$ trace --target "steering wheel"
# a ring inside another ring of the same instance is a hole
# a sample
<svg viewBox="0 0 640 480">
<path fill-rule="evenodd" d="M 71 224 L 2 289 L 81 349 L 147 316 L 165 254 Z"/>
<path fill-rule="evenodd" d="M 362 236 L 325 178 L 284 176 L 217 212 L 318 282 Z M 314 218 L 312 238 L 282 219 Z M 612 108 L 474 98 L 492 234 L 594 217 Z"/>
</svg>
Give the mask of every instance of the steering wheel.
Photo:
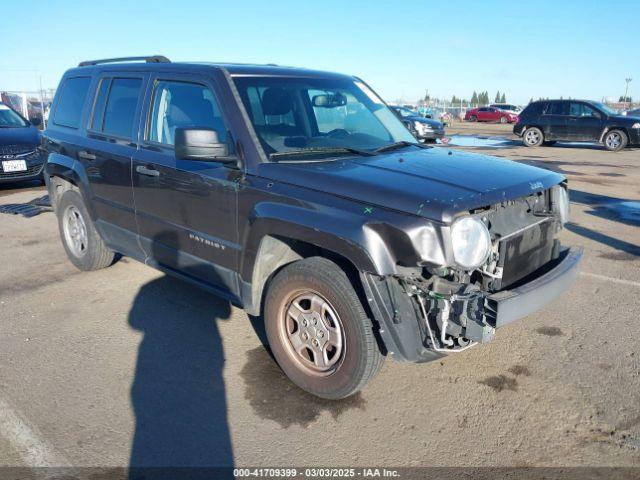
<svg viewBox="0 0 640 480">
<path fill-rule="evenodd" d="M 336 128 L 326 133 L 327 138 L 328 137 L 335 138 L 344 138 L 345 136 L 349 136 L 350 134 L 351 133 L 346 130 L 341 128 Z"/>
</svg>

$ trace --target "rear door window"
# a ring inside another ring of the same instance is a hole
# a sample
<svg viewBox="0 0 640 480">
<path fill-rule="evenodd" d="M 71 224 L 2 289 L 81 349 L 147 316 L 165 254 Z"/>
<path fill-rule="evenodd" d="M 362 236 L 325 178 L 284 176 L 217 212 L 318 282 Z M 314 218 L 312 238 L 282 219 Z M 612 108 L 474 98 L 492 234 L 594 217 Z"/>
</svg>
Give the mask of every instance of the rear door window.
<svg viewBox="0 0 640 480">
<path fill-rule="evenodd" d="M 142 83 L 142 79 L 138 78 L 113 78 L 110 85 L 109 92 L 104 111 L 101 131 L 105 134 L 128 139 L 132 139 L 135 114 Z"/>
<path fill-rule="evenodd" d="M 110 78 L 101 78 L 94 104 L 92 119 L 90 129 L 98 131 L 101 131 L 104 118 L 104 110 L 111 80 Z"/>
<path fill-rule="evenodd" d="M 91 81 L 91 77 L 75 77 L 66 79 L 62 87 L 60 96 L 53 119 L 53 124 L 77 129 L 80 125 L 83 107 Z"/>
</svg>

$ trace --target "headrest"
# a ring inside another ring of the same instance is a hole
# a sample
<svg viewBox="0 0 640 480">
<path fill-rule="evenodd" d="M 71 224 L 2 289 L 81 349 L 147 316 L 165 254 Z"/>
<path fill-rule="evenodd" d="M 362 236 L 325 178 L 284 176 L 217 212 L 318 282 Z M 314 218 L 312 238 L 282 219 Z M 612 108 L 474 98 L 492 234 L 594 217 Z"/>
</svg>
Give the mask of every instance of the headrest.
<svg viewBox="0 0 640 480">
<path fill-rule="evenodd" d="M 290 112 L 292 109 L 293 102 L 290 93 L 281 87 L 270 87 L 264 91 L 262 99 L 262 107 L 264 115 L 284 115 Z"/>
</svg>

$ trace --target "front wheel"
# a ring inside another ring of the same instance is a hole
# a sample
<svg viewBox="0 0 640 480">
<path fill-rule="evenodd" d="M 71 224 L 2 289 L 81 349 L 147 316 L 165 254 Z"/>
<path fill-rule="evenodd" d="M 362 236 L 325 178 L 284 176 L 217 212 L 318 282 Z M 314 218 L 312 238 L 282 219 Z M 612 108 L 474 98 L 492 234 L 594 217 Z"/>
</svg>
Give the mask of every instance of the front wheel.
<svg viewBox="0 0 640 480">
<path fill-rule="evenodd" d="M 502 124 L 506 124 L 508 122 L 508 118 L 506 116 L 502 116 L 501 118 L 500 116 L 500 123 Z"/>
<path fill-rule="evenodd" d="M 268 287 L 265 309 L 265 324 L 267 335 L 274 357 L 286 375 L 299 387 L 319 397 L 330 399 L 340 399 L 353 394 L 361 389 L 377 374 L 384 360 L 377 343 L 371 321 L 367 316 L 357 294 L 347 276 L 336 264 L 322 257 L 312 257 L 289 265 L 279 272 Z"/>
<path fill-rule="evenodd" d="M 542 145 L 544 141 L 544 136 L 541 130 L 535 127 L 531 127 L 526 129 L 523 134 L 523 142 L 525 146 L 532 147 L 536 147 Z"/>
<path fill-rule="evenodd" d="M 612 151 L 619 151 L 623 149 L 627 146 L 628 138 L 624 131 L 619 130 L 615 129 L 608 132 L 605 136 L 604 141 L 604 145 L 607 150 Z"/>
<path fill-rule="evenodd" d="M 477 116 L 473 115 L 469 117 L 469 121 L 473 122 L 477 122 Z"/>
</svg>

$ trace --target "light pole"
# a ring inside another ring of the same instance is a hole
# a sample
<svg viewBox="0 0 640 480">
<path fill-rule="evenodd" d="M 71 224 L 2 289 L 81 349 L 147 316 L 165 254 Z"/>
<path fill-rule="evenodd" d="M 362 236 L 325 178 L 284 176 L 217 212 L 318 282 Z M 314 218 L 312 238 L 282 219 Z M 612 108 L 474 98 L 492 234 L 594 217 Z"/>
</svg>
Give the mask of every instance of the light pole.
<svg viewBox="0 0 640 480">
<path fill-rule="evenodd" d="M 630 103 L 628 100 L 628 91 L 630 82 L 634 79 L 628 77 L 626 78 L 625 79 L 626 85 L 624 99 L 625 103 Z"/>
</svg>

